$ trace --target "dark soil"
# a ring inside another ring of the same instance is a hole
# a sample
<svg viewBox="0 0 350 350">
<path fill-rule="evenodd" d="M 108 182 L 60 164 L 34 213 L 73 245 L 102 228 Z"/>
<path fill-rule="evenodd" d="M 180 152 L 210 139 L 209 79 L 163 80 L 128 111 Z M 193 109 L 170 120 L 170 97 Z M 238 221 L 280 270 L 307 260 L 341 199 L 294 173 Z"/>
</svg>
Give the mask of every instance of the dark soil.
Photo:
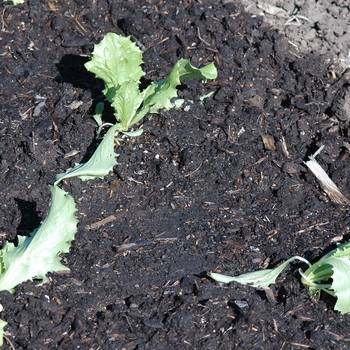
<svg viewBox="0 0 350 350">
<path fill-rule="evenodd" d="M 1 243 L 28 234 L 46 217 L 50 199 L 47 184 L 54 183 L 55 175 L 90 157 L 95 148 L 96 125 L 92 118 L 95 104 L 102 100 L 102 83 L 86 72 L 84 66 L 95 44 L 108 32 L 129 35 L 144 51 L 144 69 L 151 80 L 164 78 L 178 59 L 187 57 L 196 67 L 214 61 L 220 74 L 215 82 L 188 81 L 180 87 L 179 95 L 187 100 L 188 110 L 182 108 L 146 117 L 142 125 L 144 133 L 136 139 L 123 139 L 118 150 L 120 164 L 105 178 L 85 182 L 75 179 L 64 182 L 63 188 L 75 198 L 79 228 L 70 252 L 62 260 L 71 270 L 70 274 L 50 274 L 50 283 L 39 287 L 35 282 L 22 283 L 13 294 L 1 291 L 2 318 L 8 322 L 4 349 L 31 349 L 346 349 L 350 347 L 348 331 L 350 316 L 333 311 L 334 300 L 323 297 L 318 303 L 308 297 L 307 291 L 300 283 L 299 264 L 295 264 L 282 275 L 273 289 L 275 301 L 268 299 L 264 292 L 236 284 L 221 286 L 205 276 L 211 270 L 232 275 L 274 266 L 295 254 L 315 260 L 339 241 L 348 239 L 348 209 L 330 201 L 304 163 L 322 144 L 326 147 L 317 159 L 345 196 L 349 198 L 349 114 L 341 110 L 350 79 L 345 69 L 315 51 L 301 56 L 282 34 L 261 19 L 247 14 L 238 2 L 219 3 L 215 0 L 121 1 L 101 0 L 49 1 L 30 0 L 21 6 L 1 5 L 0 60 L 1 117 L 0 121 Z M 198 97 L 214 90 L 214 95 L 201 104 Z M 265 146 L 262 139 L 268 136 L 271 144 Z"/>
</svg>

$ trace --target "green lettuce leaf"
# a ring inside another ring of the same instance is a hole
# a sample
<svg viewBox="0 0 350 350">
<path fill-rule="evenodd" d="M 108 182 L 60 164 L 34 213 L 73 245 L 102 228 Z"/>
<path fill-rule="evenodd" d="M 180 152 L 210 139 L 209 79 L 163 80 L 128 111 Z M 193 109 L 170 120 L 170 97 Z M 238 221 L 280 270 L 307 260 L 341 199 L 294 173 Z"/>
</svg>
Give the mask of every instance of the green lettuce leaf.
<svg viewBox="0 0 350 350">
<path fill-rule="evenodd" d="M 70 243 L 74 238 L 77 228 L 78 221 L 75 217 L 76 208 L 73 198 L 64 191 L 56 186 L 49 186 L 51 193 L 51 204 L 48 215 L 40 227 L 32 232 L 30 237 L 18 236 L 18 246 L 8 242 L 0 252 L 0 263 L 1 267 L 0 284 L 0 290 L 6 290 L 11 291 L 19 284 L 27 280 L 38 279 L 47 281 L 46 274 L 50 272 L 70 270 L 60 262 L 60 254 L 69 252 Z"/>
<path fill-rule="evenodd" d="M 324 259 L 322 258 L 303 273 L 301 272 L 303 284 L 309 287 L 309 295 L 319 300 L 321 290 L 337 298 L 337 301 L 334 308 L 342 314 L 349 313 L 350 309 L 350 261 L 347 256 L 343 257 L 335 256 L 333 257 L 328 257 Z M 332 251 L 337 255 L 342 253 Z"/>
<path fill-rule="evenodd" d="M 297 259 L 302 261 L 308 263 L 308 261 L 300 257 L 296 256 L 289 259 L 276 268 L 274 269 L 269 269 L 256 271 L 249 273 L 244 274 L 234 277 L 232 277 L 216 273 L 210 272 L 208 276 L 218 282 L 223 283 L 237 282 L 244 285 L 248 285 L 257 288 L 263 287 L 267 287 L 271 284 L 275 283 L 277 278 L 282 271 L 293 261 Z"/>
<path fill-rule="evenodd" d="M 105 85 L 104 94 L 115 110 L 116 121 L 120 122 L 122 131 L 127 131 L 130 126 L 134 115 L 142 103 L 142 95 L 139 90 L 140 78 L 146 73 L 141 69 L 142 59 L 142 51 L 131 41 L 129 37 L 125 37 L 112 33 L 108 33 L 100 43 L 95 46 L 92 55 L 92 60 L 85 64 L 86 69 L 95 74 L 96 77 L 102 79 Z"/>
<path fill-rule="evenodd" d="M 322 260 L 326 259 L 330 257 L 345 257 L 350 258 L 350 243 L 348 240 L 348 242 L 337 244 L 337 247 L 328 253 L 323 256 L 320 260 Z"/>
<path fill-rule="evenodd" d="M 337 248 L 324 255 L 321 259 L 310 267 L 304 272 L 300 272 L 302 276 L 301 282 L 309 288 L 309 295 L 317 300 L 320 298 L 320 292 L 323 291 L 337 298 L 337 300 L 334 308 L 342 314 L 349 313 L 350 311 L 350 259 L 350 241 L 337 245 Z"/>
<path fill-rule="evenodd" d="M 337 298 L 337 301 L 334 308 L 342 314 L 350 313 L 350 262 L 348 258 L 330 258 L 324 261 L 332 267 L 333 271 L 331 287 L 329 289 L 333 291 L 333 295 Z"/>
<path fill-rule="evenodd" d="M 115 111 L 115 115 L 116 119 L 120 122 L 123 131 L 127 131 L 131 125 L 135 123 L 133 120 L 134 115 L 136 114 L 143 100 L 143 98 L 138 88 L 140 82 L 130 81 L 119 86 L 111 100 L 111 104 Z"/>
<path fill-rule="evenodd" d="M 24 2 L 24 0 L 4 0 L 5 2 L 8 1 L 12 1 L 14 5 L 17 5 L 25 3 Z"/>
<path fill-rule="evenodd" d="M 177 86 L 187 79 L 199 79 L 205 82 L 209 79 L 215 79 L 217 76 L 217 70 L 214 64 L 212 63 L 201 68 L 197 68 L 191 65 L 189 61 L 185 59 L 180 59 L 175 65 L 168 77 L 164 80 L 152 82 L 150 86 L 144 91 L 143 104 L 142 108 L 132 121 L 132 125 L 137 122 L 147 113 L 157 113 L 159 109 L 163 109 L 168 110 L 174 107 L 174 103 L 172 103 L 171 99 L 178 96 L 177 93 Z"/>
<path fill-rule="evenodd" d="M 96 75 L 96 77 L 103 80 L 105 84 L 104 94 L 108 95 L 108 89 L 117 88 L 124 83 L 131 82 L 138 82 L 145 73 L 141 68 L 142 60 L 142 51 L 131 41 L 129 37 L 125 37 L 112 33 L 108 33 L 100 43 L 95 45 L 92 55 L 92 60 L 85 64 L 86 69 Z"/>
<path fill-rule="evenodd" d="M 120 124 L 116 124 L 108 130 L 104 138 L 99 145 L 91 158 L 85 163 L 80 164 L 76 164 L 73 168 L 67 170 L 66 173 L 59 174 L 56 176 L 56 180 L 55 185 L 64 179 L 78 176 L 82 181 L 92 179 L 97 177 L 102 178 L 110 172 L 117 163 L 116 158 L 119 155 L 114 152 L 114 140 L 116 131 L 120 128 Z"/>
</svg>

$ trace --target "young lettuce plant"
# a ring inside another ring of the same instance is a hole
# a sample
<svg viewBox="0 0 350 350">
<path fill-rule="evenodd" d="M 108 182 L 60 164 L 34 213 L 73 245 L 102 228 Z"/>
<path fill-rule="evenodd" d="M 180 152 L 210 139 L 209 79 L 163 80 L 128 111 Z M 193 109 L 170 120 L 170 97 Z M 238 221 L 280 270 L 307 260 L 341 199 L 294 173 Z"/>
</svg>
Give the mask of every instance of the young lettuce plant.
<svg viewBox="0 0 350 350">
<path fill-rule="evenodd" d="M 146 114 L 157 113 L 161 109 L 168 110 L 176 106 L 171 100 L 177 96 L 177 86 L 187 79 L 199 79 L 205 82 L 209 79 L 215 79 L 217 75 L 217 70 L 213 62 L 201 68 L 197 68 L 191 65 L 187 59 L 180 59 L 174 66 L 166 79 L 159 81 L 154 81 L 144 90 L 140 91 L 140 80 L 145 74 L 141 66 L 143 64 L 142 51 L 128 38 L 109 32 L 100 43 L 95 45 L 91 60 L 84 65 L 88 71 L 94 73 L 96 77 L 104 81 L 104 95 L 113 108 L 116 124 L 103 123 L 102 118 L 104 103 L 99 103 L 96 108 L 95 119 L 98 125 L 98 136 L 104 126 L 111 126 L 92 158 L 86 164 L 77 164 L 65 173 L 58 175 L 56 183 L 66 178 L 77 176 L 84 180 L 94 177 L 104 177 L 117 163 L 116 159 L 117 155 L 114 151 L 114 136 L 120 132 L 129 136 L 139 136 L 143 130 L 130 131 L 131 127 L 142 119 Z"/>
<path fill-rule="evenodd" d="M 350 313 L 350 241 L 343 244 L 338 244 L 337 248 L 325 255 L 317 262 L 312 264 L 305 259 L 297 256 L 292 257 L 276 268 L 274 269 L 261 270 L 232 277 L 212 272 L 208 276 L 218 282 L 225 283 L 236 282 L 258 288 L 268 287 L 270 284 L 274 284 L 279 274 L 294 260 L 300 260 L 308 264 L 309 267 L 304 273 L 300 268 L 299 271 L 302 277 L 301 282 L 309 288 L 309 296 L 317 300 L 320 298 L 321 291 L 326 292 L 337 299 L 334 309 L 342 314 Z"/>
</svg>

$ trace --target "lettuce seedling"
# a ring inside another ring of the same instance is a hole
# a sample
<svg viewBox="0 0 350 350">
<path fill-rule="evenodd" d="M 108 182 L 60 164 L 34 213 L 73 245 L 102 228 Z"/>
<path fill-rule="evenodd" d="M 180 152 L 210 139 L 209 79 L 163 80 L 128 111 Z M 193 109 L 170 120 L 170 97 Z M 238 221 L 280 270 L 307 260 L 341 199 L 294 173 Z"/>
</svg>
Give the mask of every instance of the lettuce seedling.
<svg viewBox="0 0 350 350">
<path fill-rule="evenodd" d="M 208 275 L 216 281 L 223 283 L 237 282 L 241 284 L 252 286 L 256 288 L 265 287 L 275 283 L 278 276 L 291 262 L 297 259 L 302 261 L 308 264 L 309 267 L 304 273 L 300 268 L 299 271 L 302 277 L 301 282 L 309 288 L 309 296 L 317 300 L 320 298 L 321 291 L 328 293 L 337 299 L 334 309 L 342 314 L 350 313 L 350 241 L 343 244 L 339 244 L 337 248 L 325 255 L 317 262 L 312 264 L 303 258 L 296 256 L 289 259 L 275 269 L 261 270 L 232 277 L 212 272 Z"/>
<path fill-rule="evenodd" d="M 142 133 L 142 129 L 129 132 L 130 127 L 141 120 L 147 113 L 156 113 L 161 109 L 168 110 L 176 106 L 171 100 L 177 96 L 177 87 L 186 79 L 194 78 L 205 81 L 217 78 L 217 70 L 213 62 L 201 68 L 197 68 L 191 65 L 187 59 L 180 59 L 175 65 L 166 79 L 159 81 L 154 81 L 144 90 L 140 91 L 140 80 L 145 74 L 141 66 L 143 64 L 142 51 L 128 38 L 109 32 L 100 43 L 95 45 L 91 60 L 85 64 L 86 69 L 104 81 L 104 95 L 113 108 L 116 124 L 103 123 L 102 118 L 104 106 L 102 102 L 97 104 L 94 118 L 98 125 L 97 135 L 99 136 L 104 126 L 112 126 L 90 160 L 86 163 L 76 165 L 62 174 L 57 175 L 55 185 L 64 179 L 76 176 L 83 180 L 91 179 L 97 177 L 101 178 L 108 174 L 117 163 L 116 159 L 117 155 L 114 151 L 114 138 L 116 134 L 122 133 L 128 136 L 138 136 Z"/>
<path fill-rule="evenodd" d="M 127 132 L 131 126 L 139 121 L 148 113 L 157 113 L 159 109 L 163 109 L 168 110 L 174 107 L 171 99 L 177 96 L 177 91 L 176 87 L 181 84 L 184 80 L 192 78 L 205 81 L 217 78 L 217 70 L 213 62 L 199 69 L 191 65 L 189 61 L 185 59 L 180 59 L 175 65 L 167 78 L 160 81 L 153 81 L 145 90 L 139 91 L 140 80 L 145 74 L 141 66 L 143 64 L 142 55 L 142 51 L 131 41 L 129 37 L 125 37 L 112 33 L 108 33 L 100 43 L 95 46 L 92 55 L 92 60 L 85 64 L 86 69 L 95 74 L 96 77 L 104 81 L 104 88 L 103 93 L 114 109 L 114 113 L 118 126 L 118 131 L 123 132 Z M 101 104 L 99 110 L 95 117 L 99 125 L 103 124 L 100 118 L 101 114 Z"/>
</svg>

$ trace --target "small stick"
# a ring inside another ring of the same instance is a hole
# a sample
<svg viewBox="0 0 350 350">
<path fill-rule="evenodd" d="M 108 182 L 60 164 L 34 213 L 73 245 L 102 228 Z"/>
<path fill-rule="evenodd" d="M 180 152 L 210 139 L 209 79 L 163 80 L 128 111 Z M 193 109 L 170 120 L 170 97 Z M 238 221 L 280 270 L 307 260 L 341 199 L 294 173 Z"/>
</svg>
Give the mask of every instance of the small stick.
<svg viewBox="0 0 350 350">
<path fill-rule="evenodd" d="M 325 222 L 309 226 L 308 228 L 295 232 L 294 234 L 298 234 L 310 231 L 315 228 L 320 227 L 318 226 L 323 226 L 329 224 L 329 221 Z"/>
<path fill-rule="evenodd" d="M 116 218 L 114 215 L 111 215 L 101 220 L 90 225 L 88 225 L 87 224 L 86 229 L 90 230 L 95 229 L 97 229 L 104 225 L 113 221 L 117 219 Z"/>
<path fill-rule="evenodd" d="M 16 350 L 13 344 L 10 339 L 10 338 L 5 335 L 2 336 L 7 340 L 7 341 L 10 345 L 11 349 Z"/>
<path fill-rule="evenodd" d="M 210 50 L 217 53 L 219 51 L 210 47 L 211 45 L 211 44 L 204 40 L 201 36 L 199 27 L 197 27 L 197 33 L 198 37 L 200 40 L 201 41 L 206 45 L 208 46 L 208 50 Z"/>
</svg>

